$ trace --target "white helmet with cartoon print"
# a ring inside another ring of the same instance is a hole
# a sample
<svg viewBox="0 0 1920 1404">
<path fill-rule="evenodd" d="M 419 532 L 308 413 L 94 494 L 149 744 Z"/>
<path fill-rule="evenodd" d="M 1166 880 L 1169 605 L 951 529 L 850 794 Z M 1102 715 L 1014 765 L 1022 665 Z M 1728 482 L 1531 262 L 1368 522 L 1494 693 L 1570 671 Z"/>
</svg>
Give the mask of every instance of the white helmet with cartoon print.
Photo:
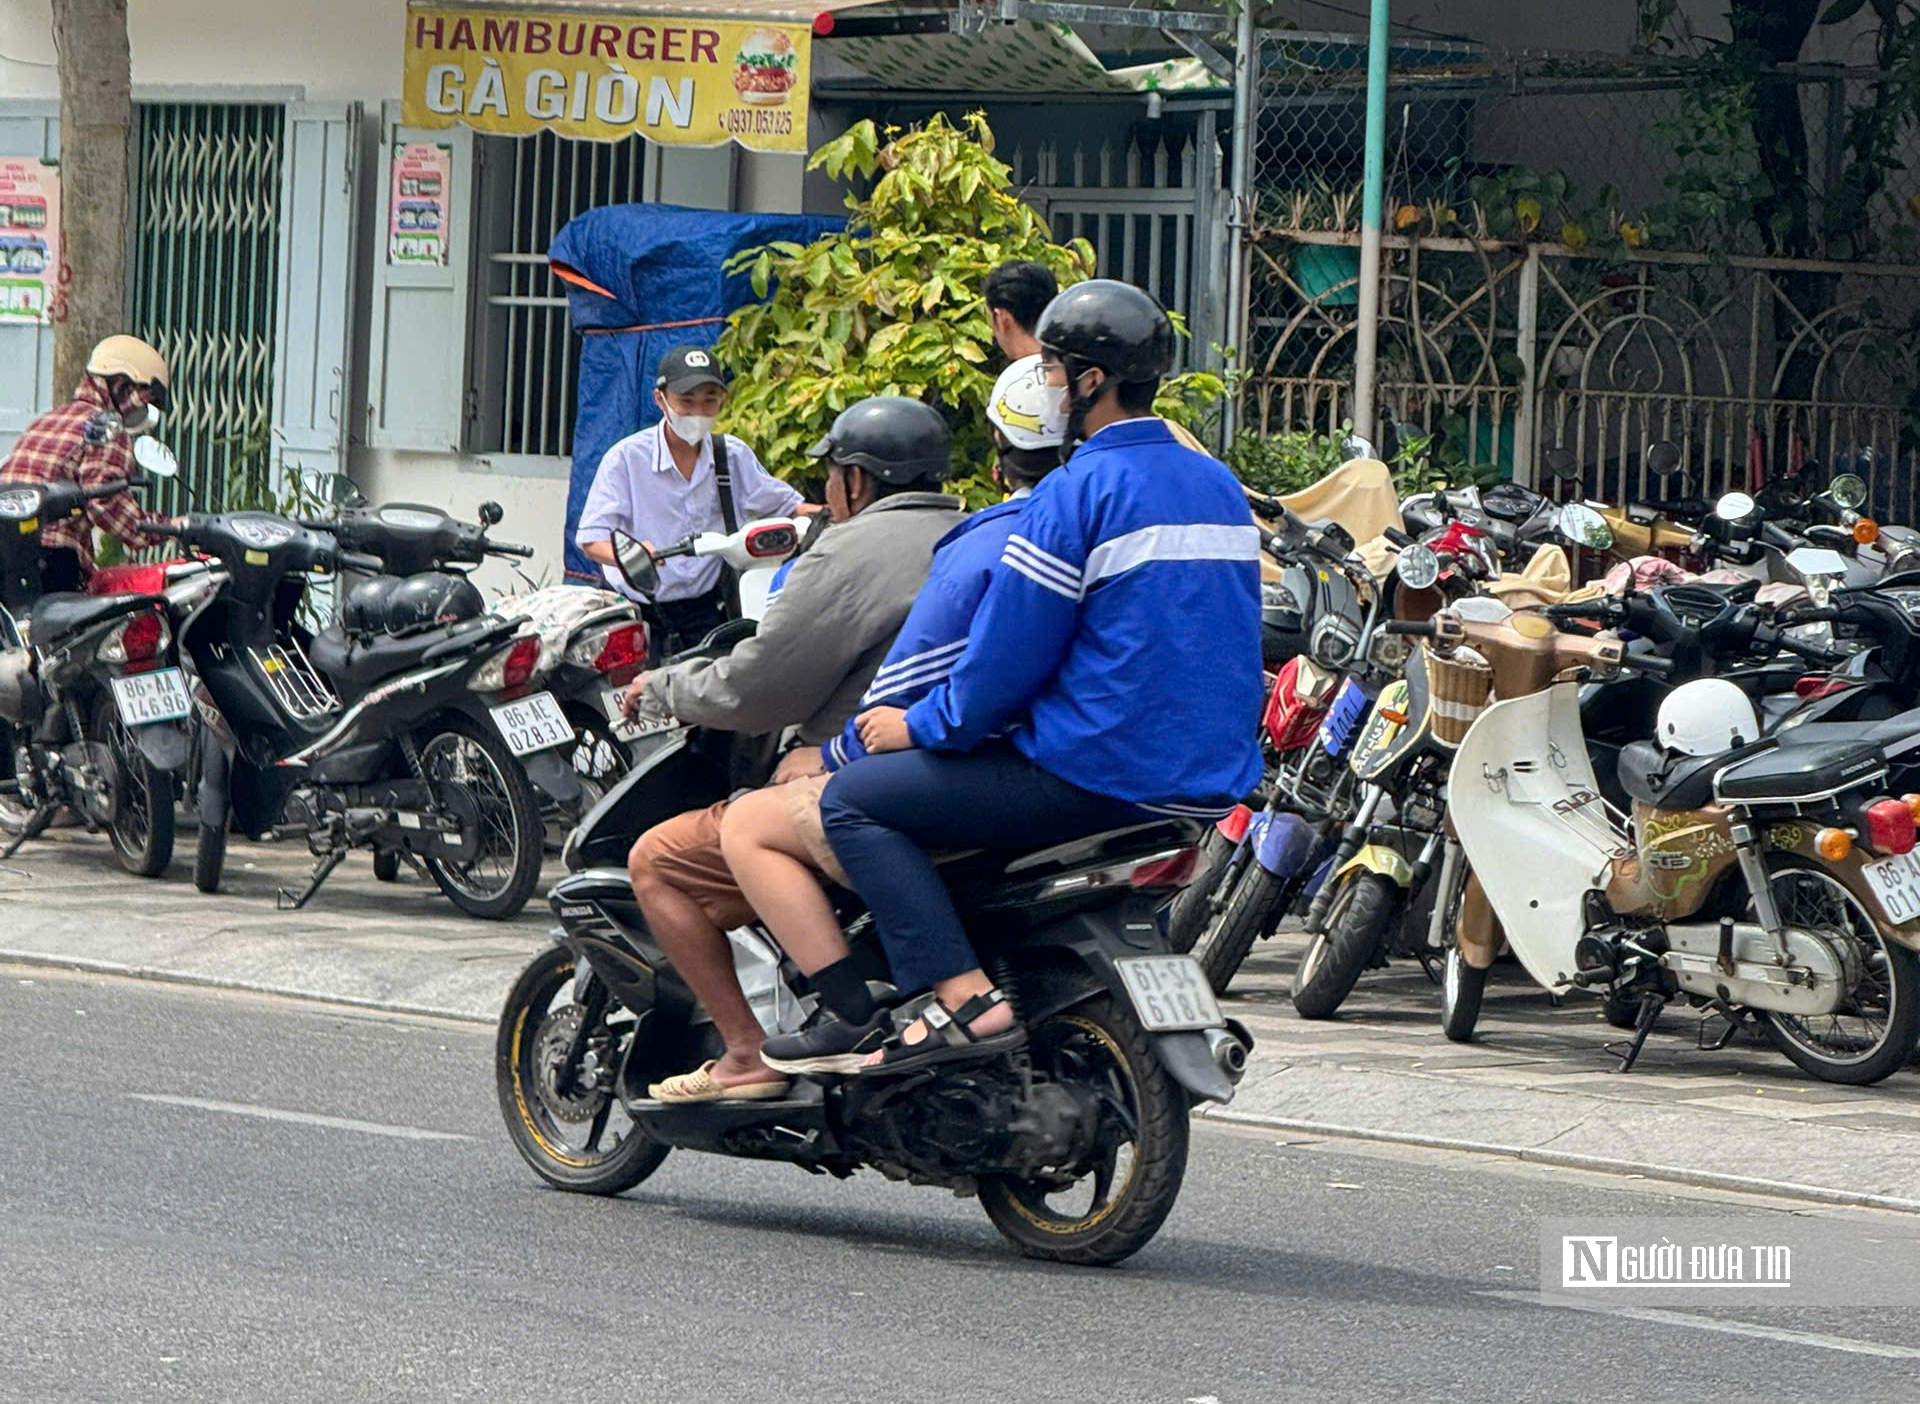
<svg viewBox="0 0 1920 1404">
<path fill-rule="evenodd" d="M 989 403 L 988 417 L 1013 447 L 1024 451 L 1063 446 L 1066 435 L 1066 415 L 1057 392 L 1047 385 L 1039 354 L 1034 354 L 1013 361 L 996 380 Z"/>
</svg>

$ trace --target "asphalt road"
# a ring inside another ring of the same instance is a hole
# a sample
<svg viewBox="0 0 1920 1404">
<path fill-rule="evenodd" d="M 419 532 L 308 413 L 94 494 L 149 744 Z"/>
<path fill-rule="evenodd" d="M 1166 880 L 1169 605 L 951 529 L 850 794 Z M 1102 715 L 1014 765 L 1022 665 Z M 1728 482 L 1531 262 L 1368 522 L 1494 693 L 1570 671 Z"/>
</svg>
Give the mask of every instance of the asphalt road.
<svg viewBox="0 0 1920 1404">
<path fill-rule="evenodd" d="M 526 1400 L 540 1398 L 766 1401 L 922 1399 L 1107 1401 L 1426 1400 L 1912 1400 L 1920 1373 L 1920 1337 L 1908 1308 L 1682 1309 L 1640 1317 L 1569 1312 L 1514 1298 L 1536 1286 L 1540 1220 L 1578 1214 L 1671 1217 L 1780 1212 L 1915 1233 L 1914 1220 L 1662 1189 L 1481 1159 L 1198 1129 L 1183 1199 L 1157 1241 L 1122 1269 L 1077 1271 L 1018 1259 L 970 1202 L 865 1176 L 837 1183 L 789 1169 L 678 1153 L 628 1197 L 604 1202 L 545 1190 L 511 1151 L 493 1103 L 490 1035 L 467 1026 L 352 1013 L 313 1004 L 0 966 L 0 1400 Z"/>
</svg>

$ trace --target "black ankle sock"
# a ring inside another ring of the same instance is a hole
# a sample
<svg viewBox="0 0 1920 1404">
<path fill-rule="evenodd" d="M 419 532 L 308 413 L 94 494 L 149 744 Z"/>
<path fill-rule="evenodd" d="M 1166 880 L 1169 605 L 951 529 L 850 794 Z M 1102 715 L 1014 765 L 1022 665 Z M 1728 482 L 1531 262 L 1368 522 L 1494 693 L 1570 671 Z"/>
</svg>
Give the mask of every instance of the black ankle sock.
<svg viewBox="0 0 1920 1404">
<path fill-rule="evenodd" d="M 876 1009 L 863 973 L 857 968 L 857 962 L 849 956 L 828 966 L 809 977 L 824 1006 L 850 1024 L 859 1025 L 868 1022 Z"/>
</svg>

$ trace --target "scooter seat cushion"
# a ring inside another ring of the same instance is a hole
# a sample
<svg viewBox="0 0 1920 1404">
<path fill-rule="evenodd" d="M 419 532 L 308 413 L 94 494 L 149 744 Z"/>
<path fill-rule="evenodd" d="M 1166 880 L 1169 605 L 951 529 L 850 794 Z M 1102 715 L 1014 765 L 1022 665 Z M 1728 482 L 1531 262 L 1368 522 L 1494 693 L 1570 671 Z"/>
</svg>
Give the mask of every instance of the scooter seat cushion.
<svg viewBox="0 0 1920 1404">
<path fill-rule="evenodd" d="M 65 592 L 57 592 L 42 596 L 32 604 L 30 615 L 31 635 L 36 645 L 43 648 L 57 638 L 80 632 L 97 624 L 144 609 L 158 602 L 158 596 L 126 594 L 101 597 Z"/>
<path fill-rule="evenodd" d="M 1855 740 L 1804 745 L 1774 746 L 1720 768 L 1715 778 L 1716 795 L 1726 801 L 1752 801 L 1814 798 L 1863 781 L 1887 768 L 1885 756 L 1877 746 Z"/>
<path fill-rule="evenodd" d="M 491 627 L 490 620 L 469 620 L 399 638 L 376 634 L 371 640 L 352 639 L 333 623 L 315 635 L 308 653 L 314 665 L 345 695 L 354 694 L 377 681 L 422 665 L 426 654 L 435 646 L 462 633 L 482 633 Z"/>
</svg>

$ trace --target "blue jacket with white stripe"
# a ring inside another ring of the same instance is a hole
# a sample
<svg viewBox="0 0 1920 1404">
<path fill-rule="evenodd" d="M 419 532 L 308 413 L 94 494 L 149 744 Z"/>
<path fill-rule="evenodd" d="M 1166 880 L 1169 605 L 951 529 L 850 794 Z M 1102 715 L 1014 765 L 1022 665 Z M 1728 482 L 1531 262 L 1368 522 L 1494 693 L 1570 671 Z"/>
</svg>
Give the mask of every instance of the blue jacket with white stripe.
<svg viewBox="0 0 1920 1404">
<path fill-rule="evenodd" d="M 932 568 L 893 644 L 862 699 L 861 708 L 883 705 L 905 708 L 921 699 L 945 678 L 967 645 L 970 627 L 1028 495 L 1026 491 L 974 514 L 948 532 L 935 546 Z M 852 719 L 839 736 L 821 746 L 827 769 L 836 770 L 867 754 Z"/>
<path fill-rule="evenodd" d="M 1256 785 L 1262 770 L 1255 729 L 1263 682 L 1260 642 L 1259 534 L 1240 486 L 1224 464 L 1178 445 L 1162 420 L 1143 417 L 1104 427 L 1036 488 L 1015 525 L 974 621 L 969 643 L 942 684 L 908 709 L 907 724 L 915 743 L 928 749 L 965 752 L 1010 726 L 1012 743 L 1036 765 L 1084 789 L 1178 815 L 1221 815 Z"/>
</svg>

